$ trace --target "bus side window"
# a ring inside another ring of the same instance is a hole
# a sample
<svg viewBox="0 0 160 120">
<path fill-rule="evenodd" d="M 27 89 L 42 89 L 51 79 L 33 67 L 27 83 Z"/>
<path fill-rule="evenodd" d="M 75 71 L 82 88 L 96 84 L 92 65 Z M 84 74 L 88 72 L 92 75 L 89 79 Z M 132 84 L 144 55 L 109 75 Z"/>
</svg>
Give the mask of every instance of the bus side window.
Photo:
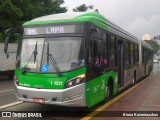
<svg viewBox="0 0 160 120">
<path fill-rule="evenodd" d="M 103 65 L 103 45 L 102 40 L 98 40 L 97 43 L 97 53 L 96 57 L 97 67 L 102 67 Z"/>
<path fill-rule="evenodd" d="M 108 50 L 107 52 L 108 46 L 108 34 L 107 33 L 103 33 L 103 65 L 104 69 L 107 69 L 109 67 L 108 64 Z"/>
<path fill-rule="evenodd" d="M 139 47 L 140 46 L 136 45 L 136 62 L 139 63 Z"/>
<path fill-rule="evenodd" d="M 128 42 L 125 42 L 124 45 L 124 49 L 125 57 L 124 61 L 125 67 L 128 67 L 129 65 L 129 47 Z"/>
<path fill-rule="evenodd" d="M 115 61 L 116 53 L 116 40 L 115 36 L 112 36 L 111 34 L 110 39 L 110 45 L 111 43 L 110 47 L 111 45 L 110 50 L 110 66 L 113 67 L 111 68 L 116 67 L 116 59 Z"/>
<path fill-rule="evenodd" d="M 146 64 L 146 51 L 147 53 L 146 48 L 143 47 L 143 50 L 142 61 L 143 64 Z"/>
<path fill-rule="evenodd" d="M 130 45 L 130 62 L 132 66 L 134 63 L 134 44 L 132 42 Z"/>
<path fill-rule="evenodd" d="M 131 44 L 132 43 L 128 42 L 128 53 L 129 61 L 129 65 L 131 65 Z"/>
<path fill-rule="evenodd" d="M 97 40 L 99 39 L 95 40 L 94 40 L 92 44 L 92 56 L 94 59 L 94 65 L 97 67 L 102 67 L 103 65 L 103 61 L 102 63 L 103 59 L 103 45 L 102 40 Z"/>
<path fill-rule="evenodd" d="M 97 42 L 94 40 L 92 43 L 92 57 L 95 57 L 97 54 Z"/>
<path fill-rule="evenodd" d="M 138 45 L 135 44 L 134 47 L 134 64 L 137 64 L 139 61 L 139 54 L 137 53 L 139 53 L 138 49 Z"/>
<path fill-rule="evenodd" d="M 144 63 L 145 59 L 144 61 L 145 57 L 145 51 L 143 46 L 142 49 L 142 61 L 143 65 Z"/>
</svg>

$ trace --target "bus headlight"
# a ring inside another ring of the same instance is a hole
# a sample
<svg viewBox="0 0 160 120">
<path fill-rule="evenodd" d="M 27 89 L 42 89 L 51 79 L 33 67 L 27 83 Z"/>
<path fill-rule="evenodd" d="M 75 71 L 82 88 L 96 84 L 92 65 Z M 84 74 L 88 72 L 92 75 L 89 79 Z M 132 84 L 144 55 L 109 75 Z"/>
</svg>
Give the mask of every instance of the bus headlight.
<svg viewBox="0 0 160 120">
<path fill-rule="evenodd" d="M 17 85 L 19 85 L 19 81 L 17 76 L 15 74 L 14 76 L 14 80 Z"/>
<path fill-rule="evenodd" d="M 81 74 L 83 75 L 80 75 L 66 82 L 65 87 L 66 88 L 68 88 L 79 84 L 84 83 L 85 78 L 85 74 Z"/>
</svg>

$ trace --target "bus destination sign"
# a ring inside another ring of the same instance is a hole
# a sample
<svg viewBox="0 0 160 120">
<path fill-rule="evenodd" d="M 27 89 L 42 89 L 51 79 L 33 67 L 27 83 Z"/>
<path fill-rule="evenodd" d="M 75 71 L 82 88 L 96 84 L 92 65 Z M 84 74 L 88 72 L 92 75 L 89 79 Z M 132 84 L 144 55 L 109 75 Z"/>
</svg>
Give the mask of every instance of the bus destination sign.
<svg viewBox="0 0 160 120">
<path fill-rule="evenodd" d="M 48 34 L 55 34 L 70 33 L 82 33 L 82 25 L 62 25 L 58 26 L 48 26 L 34 27 L 30 27 L 24 28 L 24 35 L 33 35 Z"/>
</svg>

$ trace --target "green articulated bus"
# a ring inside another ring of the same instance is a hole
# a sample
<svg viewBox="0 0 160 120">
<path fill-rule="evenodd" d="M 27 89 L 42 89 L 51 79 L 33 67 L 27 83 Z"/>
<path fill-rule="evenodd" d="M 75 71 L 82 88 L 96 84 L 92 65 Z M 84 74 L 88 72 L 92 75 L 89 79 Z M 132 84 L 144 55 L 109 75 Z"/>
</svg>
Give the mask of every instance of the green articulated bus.
<svg viewBox="0 0 160 120">
<path fill-rule="evenodd" d="M 138 39 L 114 24 L 108 20 L 99 13 L 95 12 L 76 12 L 74 13 L 62 13 L 39 17 L 24 23 L 21 29 L 16 29 L 12 28 L 6 30 L 5 35 L 6 34 L 4 51 L 7 55 L 7 48 L 9 41 L 10 34 L 17 31 L 21 33 L 21 38 L 18 44 L 15 75 L 14 79 L 15 91 L 17 98 L 23 101 L 46 104 L 50 104 L 64 106 L 68 106 L 91 107 L 104 100 L 112 97 L 125 88 L 136 83 L 140 79 L 150 74 L 152 70 L 152 48 L 146 43 Z"/>
</svg>

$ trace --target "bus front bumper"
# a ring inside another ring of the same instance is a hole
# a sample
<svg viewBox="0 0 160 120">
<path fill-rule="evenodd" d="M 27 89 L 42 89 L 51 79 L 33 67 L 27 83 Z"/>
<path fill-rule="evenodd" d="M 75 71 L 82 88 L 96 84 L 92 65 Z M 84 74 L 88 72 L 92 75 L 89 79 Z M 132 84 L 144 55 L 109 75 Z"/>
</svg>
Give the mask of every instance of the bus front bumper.
<svg viewBox="0 0 160 120">
<path fill-rule="evenodd" d="M 30 88 L 19 86 L 15 83 L 15 94 L 19 100 L 25 101 L 28 102 L 35 102 L 35 98 L 37 103 L 50 104 L 64 106 L 71 106 L 84 107 L 86 106 L 85 95 L 85 85 L 84 83 L 70 88 L 64 89 L 42 89 Z M 40 101 L 37 101 L 38 100 Z"/>
</svg>

